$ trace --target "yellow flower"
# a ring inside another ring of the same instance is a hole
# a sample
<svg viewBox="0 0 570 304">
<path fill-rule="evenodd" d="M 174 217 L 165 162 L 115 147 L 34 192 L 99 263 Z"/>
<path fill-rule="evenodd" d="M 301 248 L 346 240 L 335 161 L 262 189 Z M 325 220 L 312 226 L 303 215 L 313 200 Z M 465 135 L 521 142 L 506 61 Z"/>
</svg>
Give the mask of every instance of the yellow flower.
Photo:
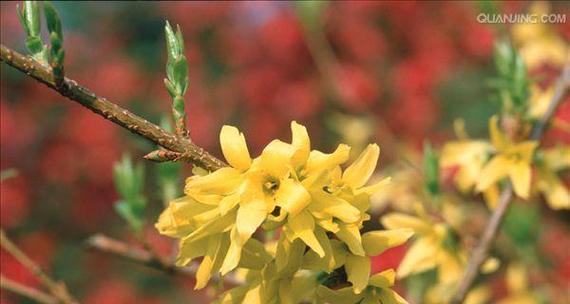
<svg viewBox="0 0 570 304">
<path fill-rule="evenodd" d="M 318 287 L 317 292 L 319 303 L 343 304 L 366 303 L 399 304 L 407 304 L 408 302 L 392 289 L 394 285 L 396 275 L 393 269 L 390 269 L 374 275 L 370 279 L 364 291 L 360 293 L 354 293 L 353 289 L 349 287 L 342 288 L 335 290 L 330 289 L 322 285 Z"/>
<path fill-rule="evenodd" d="M 291 280 L 304 263 L 306 269 L 317 271 L 331 271 L 343 265 L 347 268 L 348 278 L 358 293 L 368 284 L 370 264 L 369 256 L 405 240 L 409 237 L 411 231 L 375 231 L 361 235 L 362 223 L 371 217 L 366 213 L 370 206 L 370 197 L 387 183 L 385 179 L 371 185 L 365 185 L 375 169 L 379 155 L 379 146 L 370 144 L 352 164 L 343 171 L 341 165 L 348 160 L 350 148 L 342 144 L 331 154 L 310 150 L 310 140 L 305 126 L 291 122 L 292 138 L 291 143 L 275 140 L 268 144 L 259 156 L 252 160 L 244 137 L 236 127 L 224 126 L 219 134 L 222 151 L 230 167 L 226 167 L 210 173 L 203 170 L 195 170 L 195 174 L 186 180 L 185 197 L 172 201 L 169 206 L 161 215 L 156 225 L 160 233 L 180 239 L 177 265 L 184 266 L 196 258 L 203 257 L 198 270 L 196 288 L 204 287 L 212 275 L 219 272 L 223 275 L 237 268 L 249 269 L 252 276 L 257 272 L 262 276 L 258 279 L 247 279 L 249 287 L 235 290 L 233 294 L 247 303 L 269 298 L 278 289 L 288 290 Z M 251 236 L 259 229 L 272 230 L 282 227 L 275 250 L 269 250 Z M 328 233 L 334 234 L 336 239 L 330 240 Z M 303 255 L 308 258 L 303 263 Z"/>
<path fill-rule="evenodd" d="M 459 167 L 457 172 L 454 177 L 454 182 L 462 192 L 469 192 L 477 182 L 479 178 L 488 156 L 492 150 L 492 146 L 488 142 L 480 140 L 462 140 L 460 141 L 446 143 L 443 148 L 441 153 L 440 164 L 443 168 L 455 166 Z"/>
<path fill-rule="evenodd" d="M 537 166 L 537 188 L 545 197 L 547 202 L 552 209 L 570 209 L 570 193 L 564 184 L 557 175 L 557 172 L 565 169 L 570 168 L 570 146 L 565 146 L 561 147 L 552 148 L 543 152 L 542 161 Z"/>
<path fill-rule="evenodd" d="M 522 23 L 513 25 L 511 29 L 513 39 L 518 48 L 521 55 L 528 69 L 532 70 L 539 67 L 543 64 L 547 63 L 557 67 L 563 66 L 566 60 L 568 51 L 568 46 L 564 39 L 558 35 L 548 24 L 540 21 L 536 23 Z M 529 12 L 537 16 L 549 15 L 550 9 L 550 4 L 545 1 L 539 1 L 532 4 L 529 10 Z"/>
<path fill-rule="evenodd" d="M 539 303 L 538 299 L 531 290 L 528 281 L 528 274 L 526 270 L 523 265 L 519 264 L 510 264 L 507 270 L 506 278 L 507 288 L 510 294 L 505 298 L 501 299 L 497 304 L 532 304 Z"/>
<path fill-rule="evenodd" d="M 498 122 L 498 118 L 495 116 L 490 119 L 489 127 L 491 139 L 494 147 L 497 153 L 483 169 L 480 177 L 476 186 L 476 190 L 480 192 L 488 189 L 495 184 L 501 179 L 508 176 L 513 184 L 514 190 L 517 195 L 523 198 L 528 198 L 530 192 L 531 174 L 531 164 L 534 151 L 538 144 L 536 141 L 527 141 L 520 143 L 512 143 L 499 131 Z"/>
<path fill-rule="evenodd" d="M 410 228 L 415 232 L 416 238 L 411 246 L 408 250 L 397 271 L 399 279 L 434 268 L 438 269 L 440 281 L 444 283 L 453 283 L 458 281 L 462 277 L 467 257 L 465 251 L 445 243 L 449 241 L 449 229 L 445 223 L 434 223 L 429 220 L 425 214 L 421 214 L 419 218 L 401 213 L 391 213 L 382 217 L 381 221 L 383 225 L 389 229 L 393 229 Z"/>
<path fill-rule="evenodd" d="M 394 212 L 386 215 L 382 217 L 381 222 L 387 229 L 411 229 L 415 236 L 412 244 L 406 253 L 397 271 L 398 278 L 403 278 L 432 269 L 436 269 L 438 273 L 438 285 L 444 286 L 448 289 L 454 289 L 463 276 L 467 260 L 467 252 L 455 235 L 452 228 L 447 223 L 441 222 L 436 223 L 432 221 L 421 205 L 417 204 L 415 209 L 417 216 Z M 498 267 L 498 259 L 491 257 L 486 260 L 481 268 L 481 272 L 488 273 L 495 271 Z M 446 215 L 450 216 L 449 211 Z"/>
<path fill-rule="evenodd" d="M 424 297 L 425 304 L 437 304 L 450 303 L 452 298 L 455 293 L 455 288 L 445 284 L 440 283 L 430 288 L 426 293 Z M 477 286 L 469 291 L 465 299 L 464 304 L 483 304 L 488 303 L 491 297 L 491 292 L 488 287 L 484 286 Z"/>
<path fill-rule="evenodd" d="M 406 242 L 414 233 L 411 229 L 403 228 L 405 229 L 383 230 L 370 231 L 363 234 L 361 238 L 361 242 L 364 254 L 363 256 L 357 255 L 350 251 L 348 247 L 337 240 L 330 240 L 326 239 L 326 234 L 320 234 L 319 239 L 325 243 L 329 243 L 325 247 L 325 255 L 322 259 L 312 252 L 307 253 L 303 259 L 303 268 L 308 269 L 329 271 L 344 266 L 348 282 L 352 283 L 352 289 L 354 294 L 360 294 L 366 287 L 369 283 L 371 267 L 371 262 L 370 258 L 378 255 L 386 250 L 400 245 Z"/>
<path fill-rule="evenodd" d="M 529 105 L 528 114 L 531 118 L 538 119 L 542 118 L 546 112 L 554 94 L 554 87 L 550 87 L 543 90 L 536 84 L 531 86 L 530 91 Z"/>
</svg>

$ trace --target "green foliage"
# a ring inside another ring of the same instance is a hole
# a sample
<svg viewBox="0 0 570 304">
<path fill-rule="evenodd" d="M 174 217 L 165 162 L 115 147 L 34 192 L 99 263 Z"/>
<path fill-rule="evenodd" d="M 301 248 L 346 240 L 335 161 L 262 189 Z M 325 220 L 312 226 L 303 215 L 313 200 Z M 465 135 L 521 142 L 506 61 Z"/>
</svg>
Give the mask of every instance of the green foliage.
<svg viewBox="0 0 570 304">
<path fill-rule="evenodd" d="M 49 34 L 50 46 L 49 58 L 49 62 L 53 70 L 53 72 L 56 77 L 61 79 L 63 76 L 63 65 L 65 54 L 63 47 L 63 38 L 62 25 L 61 20 L 57 11 L 51 3 L 46 1 L 44 4 L 44 12 L 47 26 Z"/>
<path fill-rule="evenodd" d="M 176 34 L 173 30 L 169 22 L 166 22 L 165 30 L 166 36 L 166 41 L 168 57 L 166 68 L 167 70 L 167 79 L 165 79 L 165 84 L 172 98 L 184 95 L 187 89 L 189 81 L 188 76 L 188 65 L 186 57 L 184 55 L 184 43 L 181 31 L 179 26 L 177 26 Z"/>
<path fill-rule="evenodd" d="M 506 215 L 503 230 L 515 244 L 517 248 L 528 248 L 536 246 L 539 237 L 540 217 L 539 211 L 537 207 L 531 205 L 513 204 Z"/>
<path fill-rule="evenodd" d="M 437 153 L 433 149 L 430 143 L 426 142 L 424 145 L 424 160 L 425 181 L 425 185 L 426 189 L 431 196 L 436 196 L 440 193 L 439 176 L 439 161 Z"/>
<path fill-rule="evenodd" d="M 26 33 L 26 41 L 25 43 L 27 48 L 32 55 L 32 57 L 38 61 L 43 63 L 47 62 L 46 57 L 46 49 L 40 36 L 41 29 L 39 5 L 37 1 L 24 1 L 22 8 L 18 4 L 17 9 L 18 15 L 20 22 Z"/>
<path fill-rule="evenodd" d="M 134 165 L 130 157 L 125 155 L 121 162 L 115 164 L 114 169 L 114 178 L 115 186 L 120 196 L 120 200 L 116 202 L 115 207 L 116 212 L 126 221 L 133 230 L 140 231 L 144 223 L 144 214 L 147 203 L 147 200 L 143 193 L 144 179 L 144 167 L 140 164 Z"/>
<path fill-rule="evenodd" d="M 496 69 L 499 77 L 493 81 L 492 85 L 497 89 L 499 98 L 506 114 L 520 114 L 525 112 L 527 108 L 529 92 L 528 88 L 529 82 L 527 76 L 526 68 L 522 58 L 508 41 L 501 41 L 496 44 L 494 60 Z"/>
</svg>

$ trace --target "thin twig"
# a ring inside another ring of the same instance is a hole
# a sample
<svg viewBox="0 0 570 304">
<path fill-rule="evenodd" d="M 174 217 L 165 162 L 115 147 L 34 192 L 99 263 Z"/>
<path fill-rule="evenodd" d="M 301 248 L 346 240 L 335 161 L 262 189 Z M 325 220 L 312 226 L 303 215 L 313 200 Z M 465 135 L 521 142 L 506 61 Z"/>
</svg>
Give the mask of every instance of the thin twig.
<svg viewBox="0 0 570 304">
<path fill-rule="evenodd" d="M 44 273 L 38 265 L 33 261 L 10 240 L 6 235 L 4 231 L 0 229 L 0 246 L 9 253 L 33 274 L 50 292 L 53 296 L 63 303 L 78 303 L 78 301 L 72 297 L 67 288 L 63 282 L 57 282 Z"/>
<path fill-rule="evenodd" d="M 510 182 L 501 193 L 498 205 L 494 210 L 479 242 L 472 254 L 469 261 L 463 278 L 460 282 L 452 303 L 457 304 L 462 303 L 474 282 L 479 272 L 480 267 L 488 255 L 488 251 L 499 230 L 501 224 L 512 200 L 513 196 L 513 189 Z M 541 120 L 537 121 L 529 137 L 530 140 L 540 140 L 549 123 L 556 111 L 556 110 L 563 100 L 565 95 L 568 91 L 570 84 L 570 57 L 569 57 L 563 70 L 561 75 L 555 85 L 555 92 L 547 110 Z"/>
<path fill-rule="evenodd" d="M 48 304 L 53 304 L 58 303 L 58 300 L 52 296 L 39 290 L 29 287 L 12 280 L 0 275 L 0 288 L 1 288 L 19 295 L 26 298 L 31 299 L 39 303 Z"/>
<path fill-rule="evenodd" d="M 197 270 L 197 265 L 193 264 L 188 267 L 179 267 L 175 265 L 166 263 L 156 258 L 153 254 L 146 250 L 132 246 L 123 242 L 106 236 L 102 234 L 96 234 L 86 240 L 87 247 L 104 253 L 112 255 L 131 262 L 155 269 L 170 275 L 175 274 L 194 278 Z M 217 276 L 212 278 L 213 281 L 217 281 L 221 280 L 232 285 L 237 285 L 242 283 L 230 276 L 225 276 L 221 278 Z"/>
<path fill-rule="evenodd" d="M 188 160 L 195 164 L 208 170 L 213 171 L 225 166 L 225 163 L 210 154 L 202 148 L 196 145 L 187 139 L 179 137 L 142 118 L 106 99 L 98 96 L 86 88 L 80 85 L 75 81 L 65 77 L 62 85 L 58 87 L 55 82 L 53 74 L 50 68 L 39 63 L 30 57 L 21 54 L 3 45 L 0 45 L 0 60 L 44 84 L 56 91 L 60 94 L 76 102 L 109 120 L 125 128 L 134 133 L 144 137 L 158 145 L 175 152 L 179 152 L 189 156 Z"/>
</svg>

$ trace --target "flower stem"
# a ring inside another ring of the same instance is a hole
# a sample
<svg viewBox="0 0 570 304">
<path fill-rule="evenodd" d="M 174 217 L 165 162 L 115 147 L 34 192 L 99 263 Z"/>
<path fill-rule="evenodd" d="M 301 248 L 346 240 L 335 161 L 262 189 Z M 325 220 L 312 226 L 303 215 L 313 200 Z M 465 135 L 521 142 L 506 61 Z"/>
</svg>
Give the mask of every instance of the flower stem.
<svg viewBox="0 0 570 304">
<path fill-rule="evenodd" d="M 513 198 L 513 189 L 510 182 L 501 193 L 498 205 L 494 210 L 486 226 L 482 236 L 477 246 L 474 250 L 468 262 L 466 270 L 463 278 L 460 282 L 455 295 L 451 303 L 456 304 L 463 303 L 479 272 L 480 267 L 488 255 L 489 248 L 497 235 L 501 224 Z M 534 126 L 529 138 L 531 140 L 540 140 L 550 122 L 555 114 L 556 110 L 563 100 L 570 86 L 570 58 L 569 56 L 561 75 L 555 85 L 555 92 L 547 110 L 543 117 Z"/>
</svg>

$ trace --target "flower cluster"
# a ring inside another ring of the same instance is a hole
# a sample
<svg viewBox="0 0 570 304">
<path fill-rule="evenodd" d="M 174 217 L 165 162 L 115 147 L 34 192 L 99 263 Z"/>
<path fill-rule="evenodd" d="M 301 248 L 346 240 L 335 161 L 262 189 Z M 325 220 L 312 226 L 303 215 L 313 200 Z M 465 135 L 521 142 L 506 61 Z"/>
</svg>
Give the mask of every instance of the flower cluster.
<svg viewBox="0 0 570 304">
<path fill-rule="evenodd" d="M 492 141 L 461 139 L 463 140 L 448 143 L 443 147 L 441 161 L 443 167 L 457 166 L 457 172 L 454 177 L 454 181 L 460 190 L 467 193 L 473 189 L 477 192 L 485 192 L 487 201 L 491 208 L 497 203 L 499 182 L 504 178 L 508 177 L 512 184 L 516 194 L 523 199 L 529 199 L 533 186 L 539 192 L 543 193 L 549 206 L 554 209 L 570 209 L 570 195 L 557 173 L 570 166 L 569 158 L 570 152 L 570 146 L 559 146 L 547 149 L 537 149 L 538 143 L 530 140 L 515 142 L 509 138 L 499 129 L 497 116 L 493 116 L 489 122 L 490 137 Z M 532 181 L 533 162 L 536 171 L 534 184 Z"/>
<path fill-rule="evenodd" d="M 275 140 L 268 144 L 257 158 L 251 159 L 243 134 L 235 127 L 223 126 L 220 135 L 222 152 L 230 166 L 210 173 L 195 169 L 195 175 L 187 179 L 184 197 L 172 201 L 160 217 L 156 226 L 161 234 L 180 239 L 180 245 L 177 264 L 183 267 L 196 258 L 203 257 L 197 272 L 196 288 L 203 288 L 215 273 L 225 274 L 237 268 L 247 270 L 246 284 L 225 294 L 222 301 L 251 303 L 256 302 L 268 303 L 269 299 L 281 299 L 282 303 L 298 302 L 297 296 L 305 296 L 304 292 L 291 294 L 291 287 L 313 276 L 315 285 L 318 277 L 326 281 L 338 274 L 353 285 L 350 290 L 356 298 L 369 297 L 379 289 L 389 289 L 393 284 L 393 274 L 385 273 L 370 277 L 370 257 L 375 256 L 387 249 L 404 243 L 414 232 L 410 229 L 399 229 L 361 233 L 363 222 L 369 219 L 370 196 L 387 184 L 388 178 L 371 185 L 365 185 L 375 169 L 379 154 L 379 147 L 372 143 L 344 171 L 340 166 L 349 160 L 350 147 L 341 143 L 330 155 L 310 148 L 310 141 L 306 128 L 295 122 L 291 122 L 292 143 Z M 257 231 L 276 231 L 278 236 L 275 242 L 260 243 L 254 236 Z M 385 303 L 404 303 L 400 297 L 391 291 L 381 295 L 393 300 Z M 314 296 L 336 292 L 332 290 L 315 293 L 316 286 L 307 293 Z M 311 284 L 299 284 L 306 287 Z"/>
</svg>

